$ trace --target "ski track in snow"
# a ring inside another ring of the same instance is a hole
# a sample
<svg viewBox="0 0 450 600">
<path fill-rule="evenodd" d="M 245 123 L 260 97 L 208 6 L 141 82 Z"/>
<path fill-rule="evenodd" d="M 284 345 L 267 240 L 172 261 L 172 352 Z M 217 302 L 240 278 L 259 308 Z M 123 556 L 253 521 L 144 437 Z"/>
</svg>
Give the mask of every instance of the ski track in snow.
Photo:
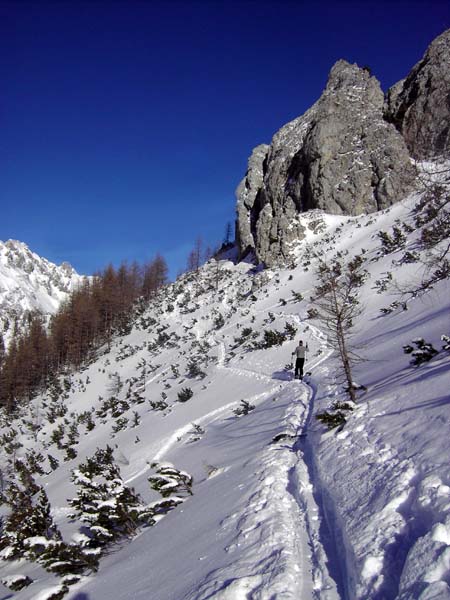
<svg viewBox="0 0 450 600">
<path fill-rule="evenodd" d="M 229 515 L 222 523 L 222 528 L 233 528 L 236 532 L 233 542 L 225 549 L 231 555 L 238 550 L 239 563 L 231 562 L 228 566 L 214 570 L 194 593 L 188 596 L 185 600 L 206 600 L 213 597 L 223 600 L 271 600 L 275 598 L 291 599 L 336 600 L 340 597 L 335 582 L 330 576 L 328 568 L 329 559 L 321 539 L 323 526 L 322 520 L 323 510 L 316 502 L 314 492 L 314 482 L 311 478 L 313 471 L 307 464 L 301 442 L 310 420 L 314 395 L 313 389 L 304 383 L 295 382 L 296 389 L 302 394 L 293 402 L 291 380 L 277 384 L 265 392 L 245 399 L 259 404 L 281 389 L 281 395 L 287 395 L 290 400 L 283 422 L 284 439 L 279 443 L 269 445 L 262 456 L 258 457 L 257 485 L 247 502 L 246 509 L 243 513 Z M 274 380 L 263 373 L 249 369 L 233 367 L 225 364 L 226 350 L 224 342 L 216 342 L 218 346 L 218 367 L 240 376 L 261 378 L 270 381 Z M 308 365 L 309 369 L 316 368 L 330 356 L 333 351 L 326 346 L 326 336 L 317 328 L 309 325 L 312 334 L 321 343 L 322 355 Z M 176 432 L 166 443 L 157 455 L 159 460 L 189 427 L 188 425 Z M 203 417 L 199 422 L 208 422 L 238 403 L 234 402 Z M 282 315 L 292 317 L 299 324 L 303 324 L 297 315 Z"/>
<path fill-rule="evenodd" d="M 258 457 L 257 487 L 247 502 L 246 510 L 237 518 L 233 514 L 223 521 L 222 528 L 234 527 L 236 531 L 235 539 L 225 550 L 231 555 L 239 548 L 239 562 L 214 571 L 189 598 L 189 600 L 206 600 L 214 596 L 221 600 L 270 600 L 274 598 L 296 599 L 309 597 L 315 600 L 335 600 L 339 598 L 335 583 L 328 574 L 328 558 L 321 539 L 321 522 L 322 508 L 317 506 L 314 495 L 314 483 L 311 479 L 312 470 L 306 463 L 299 437 L 307 428 L 315 392 L 305 383 L 294 382 L 296 389 L 302 394 L 292 402 L 292 382 L 279 380 L 273 386 L 273 378 L 261 372 L 225 364 L 226 354 L 225 343 L 214 338 L 218 350 L 217 367 L 238 376 L 255 378 L 272 383 L 271 387 L 263 392 L 244 398 L 249 403 L 259 405 L 276 393 L 287 394 L 291 400 L 283 422 L 283 430 L 288 441 L 268 446 L 262 457 Z M 177 429 L 163 442 L 154 456 L 154 461 L 161 461 L 193 426 L 190 421 Z M 321 343 L 322 355 L 308 363 L 308 369 L 315 369 L 333 353 L 326 345 L 326 336 L 317 328 L 308 323 L 311 333 Z M 196 419 L 196 424 L 203 425 L 213 422 L 240 404 L 235 400 Z M 127 479 L 127 485 L 148 470 L 147 466 Z M 299 326 L 304 324 L 298 315 L 282 313 L 282 317 L 291 317 Z M 153 379 L 163 375 L 159 372 Z"/>
</svg>

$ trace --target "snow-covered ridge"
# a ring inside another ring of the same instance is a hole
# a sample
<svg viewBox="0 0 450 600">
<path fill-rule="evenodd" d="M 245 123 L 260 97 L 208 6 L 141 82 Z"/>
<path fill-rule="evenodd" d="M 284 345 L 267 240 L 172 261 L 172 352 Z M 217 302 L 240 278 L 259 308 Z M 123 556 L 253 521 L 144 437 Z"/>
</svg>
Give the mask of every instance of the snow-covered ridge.
<svg viewBox="0 0 450 600">
<path fill-rule="evenodd" d="M 15 319 L 21 322 L 28 312 L 37 311 L 45 315 L 54 313 L 62 301 L 83 279 L 67 262 L 58 266 L 32 252 L 25 243 L 15 240 L 9 240 L 5 242 L 0 241 L 0 333 L 3 333 L 6 341 L 10 338 Z"/>
</svg>

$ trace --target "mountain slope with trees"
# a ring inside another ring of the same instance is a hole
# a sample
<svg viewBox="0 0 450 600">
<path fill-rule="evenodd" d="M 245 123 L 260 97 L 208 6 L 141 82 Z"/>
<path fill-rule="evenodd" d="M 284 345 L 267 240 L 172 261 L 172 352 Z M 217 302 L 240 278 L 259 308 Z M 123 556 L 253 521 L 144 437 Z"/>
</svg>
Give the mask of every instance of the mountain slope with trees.
<svg viewBox="0 0 450 600">
<path fill-rule="evenodd" d="M 448 248 L 447 182 L 437 170 L 421 173 L 427 189 L 378 214 L 357 217 L 331 216 L 316 210 L 305 216 L 306 238 L 293 246 L 288 267 L 264 270 L 250 263 L 215 259 L 144 296 L 141 288 L 128 313 L 119 301 L 117 311 L 103 310 L 104 325 L 84 358 L 75 343 L 49 385 L 2 407 L 2 478 L 4 526 L 1 541 L 1 581 L 17 599 L 68 597 L 190 599 L 253 597 L 266 600 L 276 595 L 288 598 L 382 598 L 448 597 L 447 559 L 450 536 L 446 464 L 450 451 L 447 443 L 449 348 L 449 280 L 442 269 Z M 353 363 L 350 378 L 342 381 L 342 358 L 321 314 L 319 270 L 336 262 L 365 274 L 350 293 L 352 329 L 349 349 L 365 360 Z M 300 336 L 309 345 L 305 382 L 292 381 L 291 354 Z M 105 278 L 89 284 L 88 291 L 125 280 L 106 268 Z M 433 212 L 423 200 L 429 192 L 439 198 L 441 209 Z M 24 522 L 19 541 L 11 533 L 19 519 Z M 64 323 L 70 302 L 59 312 Z M 17 493 L 25 498 L 18 513 Z M 16 561 L 19 542 L 23 559 Z"/>
<path fill-rule="evenodd" d="M 168 285 L 164 260 L 159 256 L 143 268 L 136 265 L 107 268 L 72 291 L 48 322 L 31 314 L 7 346 L 0 347 L 0 580 L 4 597 L 32 600 L 136 598 L 166 600 L 309 598 L 316 600 L 425 600 L 450 598 L 449 374 L 450 370 L 450 165 L 448 159 L 448 96 L 449 30 L 435 40 L 408 77 L 390 91 L 386 100 L 369 70 L 339 60 L 332 71 L 324 96 L 303 116 L 282 128 L 270 146 L 259 146 L 253 153 L 249 171 L 238 189 L 237 243 L 231 244 L 229 227 L 221 251 L 211 258 L 199 236 L 188 258 L 188 271 Z M 300 338 L 308 347 L 304 381 L 293 380 L 292 352 Z"/>
</svg>

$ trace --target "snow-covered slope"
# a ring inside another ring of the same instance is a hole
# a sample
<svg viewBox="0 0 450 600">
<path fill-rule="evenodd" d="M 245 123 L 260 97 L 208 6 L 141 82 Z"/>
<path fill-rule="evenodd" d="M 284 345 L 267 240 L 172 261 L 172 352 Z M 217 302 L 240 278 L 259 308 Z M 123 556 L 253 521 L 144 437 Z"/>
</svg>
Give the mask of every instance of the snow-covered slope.
<svg viewBox="0 0 450 600">
<path fill-rule="evenodd" d="M 35 477 L 48 493 L 54 519 L 66 540 L 78 539 L 83 523 L 69 518 L 69 500 L 77 494 L 70 472 L 101 448 L 111 445 L 125 485 L 132 486 L 146 504 L 157 502 L 161 495 L 148 484 L 165 462 L 193 478 L 193 484 L 177 490 L 176 508 L 112 547 L 101 560 L 99 571 L 84 577 L 66 593 L 69 599 L 242 600 L 297 600 L 450 598 L 450 437 L 450 353 L 442 349 L 441 334 L 450 334 L 450 287 L 448 279 L 406 305 L 407 310 L 386 308 L 399 299 L 397 289 L 421 276 L 421 263 L 401 260 L 406 250 L 414 251 L 417 232 L 409 231 L 404 248 L 385 253 L 377 232 L 412 221 L 411 211 L 417 199 L 412 197 L 380 214 L 357 217 L 331 217 L 315 211 L 307 215 L 307 240 L 292 246 L 293 263 L 290 269 L 260 271 L 249 264 L 211 261 L 198 272 L 183 276 L 140 311 L 130 334 L 119 338 L 81 373 L 65 374 L 59 391 L 54 389 L 36 399 L 4 432 L 24 444 L 13 452 L 23 459 L 31 449 L 40 453 L 44 473 Z M 342 429 L 329 431 L 314 416 L 346 398 L 336 377 L 337 357 L 318 321 L 308 317 L 318 257 L 330 260 L 338 252 L 347 258 L 361 254 L 370 275 L 361 290 L 364 310 L 357 324 L 355 343 L 366 360 L 357 366 L 357 381 L 366 386 Z M 4 562 L 0 569 L 0 579 L 27 574 L 34 582 L 17 593 L 3 587 L 1 597 L 46 600 L 64 592 L 60 579 L 33 562 Z M 431 360 L 415 367 L 401 348 L 421 336 L 439 351 Z M 309 344 L 305 382 L 294 381 L 288 365 L 299 337 Z M 297 332 L 280 346 L 262 347 L 264 330 L 291 332 Z M 12 474 L 10 447 L 3 443 L 2 468 L 5 482 Z"/>
<path fill-rule="evenodd" d="M 14 240 L 0 243 L 0 333 L 4 333 L 5 341 L 10 338 L 16 318 L 20 324 L 29 312 L 38 311 L 45 315 L 54 313 L 62 301 L 67 295 L 82 279 L 67 262 L 58 266 L 32 252 L 25 243 Z"/>
</svg>

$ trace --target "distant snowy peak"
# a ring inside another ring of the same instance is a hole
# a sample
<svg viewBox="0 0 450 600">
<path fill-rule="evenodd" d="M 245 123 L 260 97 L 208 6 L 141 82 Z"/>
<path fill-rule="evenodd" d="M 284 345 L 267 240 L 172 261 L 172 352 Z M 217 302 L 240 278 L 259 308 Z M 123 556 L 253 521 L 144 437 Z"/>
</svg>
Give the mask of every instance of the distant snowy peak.
<svg viewBox="0 0 450 600">
<path fill-rule="evenodd" d="M 65 298 L 84 279 L 72 267 L 69 263 L 64 262 L 62 265 L 58 266 L 32 252 L 25 243 L 15 240 L 9 240 L 5 242 L 0 241 L 0 331 L 6 339 L 10 338 L 14 321 L 22 322 L 30 311 L 38 311 L 45 315 L 53 314 Z"/>
</svg>

